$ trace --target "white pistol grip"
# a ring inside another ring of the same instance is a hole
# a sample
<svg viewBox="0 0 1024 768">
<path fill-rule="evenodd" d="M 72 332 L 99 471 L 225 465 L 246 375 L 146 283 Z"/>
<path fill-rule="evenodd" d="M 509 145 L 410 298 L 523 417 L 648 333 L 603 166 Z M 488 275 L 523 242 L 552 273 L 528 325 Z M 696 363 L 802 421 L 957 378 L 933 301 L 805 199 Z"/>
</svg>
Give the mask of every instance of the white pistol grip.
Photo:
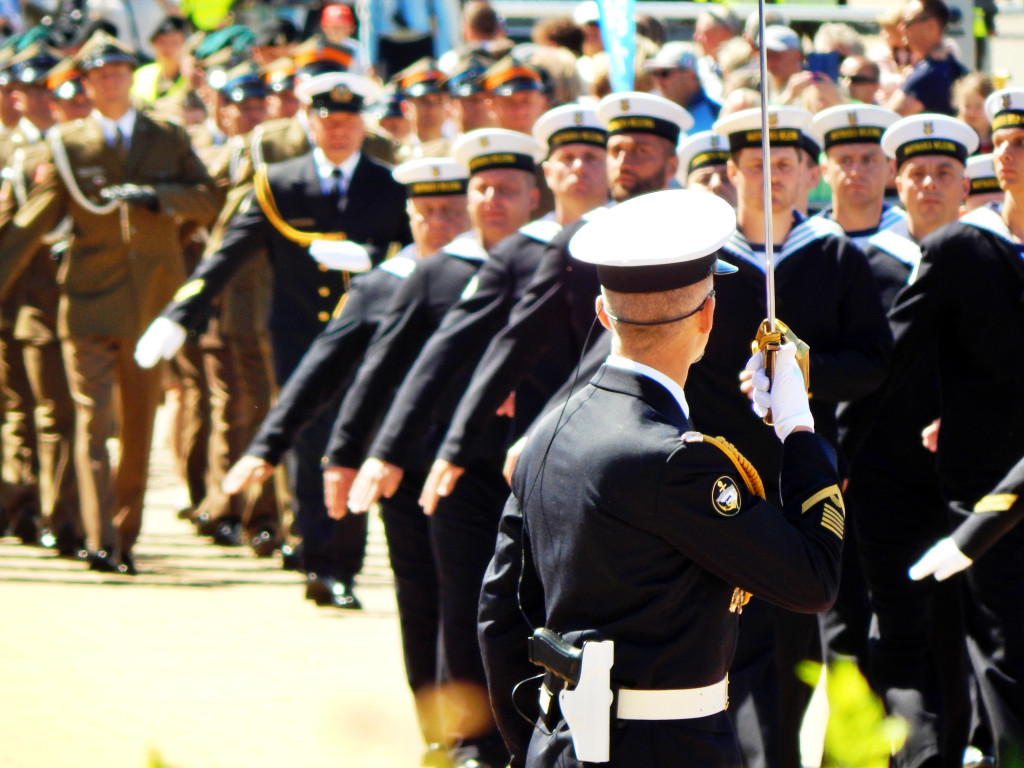
<svg viewBox="0 0 1024 768">
<path fill-rule="evenodd" d="M 560 691 L 559 698 L 561 711 L 569 728 L 577 759 L 583 762 L 608 762 L 610 758 L 610 712 L 613 701 L 613 696 L 610 684 L 610 672 L 613 662 L 614 641 L 587 642 L 583 644 L 580 680 L 574 689 Z"/>
</svg>

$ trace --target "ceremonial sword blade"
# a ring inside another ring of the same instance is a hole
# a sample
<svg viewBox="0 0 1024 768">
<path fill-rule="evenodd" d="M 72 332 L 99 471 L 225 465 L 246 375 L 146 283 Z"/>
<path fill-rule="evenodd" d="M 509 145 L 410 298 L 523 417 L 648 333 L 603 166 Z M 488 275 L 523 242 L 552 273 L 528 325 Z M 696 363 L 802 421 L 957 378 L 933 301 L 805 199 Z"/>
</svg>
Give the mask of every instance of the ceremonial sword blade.
<svg viewBox="0 0 1024 768">
<path fill-rule="evenodd" d="M 763 212 L 764 220 L 766 268 L 766 314 L 769 332 L 775 332 L 776 326 L 773 237 L 772 224 L 771 179 L 771 165 L 768 110 L 766 53 L 765 42 L 765 0 L 758 0 L 759 28 L 759 47 L 760 86 L 762 137 Z"/>
</svg>

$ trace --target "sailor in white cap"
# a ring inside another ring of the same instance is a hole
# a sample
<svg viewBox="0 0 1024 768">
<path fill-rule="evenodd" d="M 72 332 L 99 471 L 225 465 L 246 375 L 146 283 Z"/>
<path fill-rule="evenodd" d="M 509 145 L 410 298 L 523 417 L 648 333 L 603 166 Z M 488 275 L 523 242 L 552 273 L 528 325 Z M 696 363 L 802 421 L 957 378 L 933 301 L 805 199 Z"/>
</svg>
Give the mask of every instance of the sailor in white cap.
<svg viewBox="0 0 1024 768">
<path fill-rule="evenodd" d="M 1005 196 L 999 184 L 994 161 L 994 154 L 989 154 L 970 156 L 966 164 L 966 172 L 969 182 L 969 188 L 967 197 L 964 203 L 965 212 L 994 203 L 1001 204 Z"/>
<path fill-rule="evenodd" d="M 921 445 L 921 431 L 939 412 L 939 382 L 933 354 L 928 354 L 901 384 L 871 397 L 845 405 L 840 416 L 843 434 L 840 446 L 853 460 L 849 466 L 848 510 L 857 520 L 856 546 L 877 641 L 873 643 L 869 677 L 873 687 L 882 694 L 887 710 L 905 719 L 909 727 L 907 741 L 896 757 L 897 763 L 927 764 L 946 753 L 942 736 L 951 726 L 948 713 L 957 709 L 953 702 L 942 699 L 933 666 L 919 651 L 928 645 L 941 650 L 951 676 L 966 665 L 966 658 L 956 658 L 963 633 L 955 594 L 907 579 L 906 570 L 932 542 L 950 530 L 933 456 Z M 920 115 L 892 122 L 880 140 L 890 163 L 900 160 L 895 183 L 906 210 L 905 222 L 858 239 L 869 261 L 883 306 L 888 310 L 911 279 L 921 259 L 920 237 L 956 220 L 965 191 L 963 159 L 977 142 L 972 128 L 945 116 Z M 945 615 L 943 622 L 932 621 L 935 615 Z"/>
<path fill-rule="evenodd" d="M 286 382 L 315 338 L 326 326 L 348 286 L 348 273 L 331 267 L 342 266 L 351 269 L 360 261 L 364 270 L 382 261 L 393 242 L 403 246 L 411 240 L 406 207 L 406 190 L 385 167 L 360 151 L 365 131 L 360 113 L 375 91 L 370 80 L 347 73 L 323 73 L 297 85 L 297 96 L 308 107 L 309 127 L 315 146 L 306 154 L 258 169 L 250 192 L 224 231 L 219 248 L 203 260 L 139 343 L 135 355 L 140 364 L 149 366 L 174 353 L 186 330 L 202 324 L 211 301 L 243 263 L 257 253 L 266 253 L 272 268 L 270 311 L 267 321 L 276 380 Z M 306 595 L 315 601 L 346 608 L 359 606 L 350 588 L 363 563 L 366 521 L 355 518 L 337 524 L 327 516 L 319 463 L 331 424 L 331 414 L 322 412 L 298 436 L 286 460 L 296 516 L 303 539 L 303 559 L 308 576 Z"/>
<path fill-rule="evenodd" d="M 727 168 L 730 152 L 727 138 L 710 131 L 702 131 L 689 137 L 680 144 L 677 153 L 679 163 L 676 178 L 681 187 L 688 189 L 702 189 L 718 195 L 735 207 L 736 203 L 735 189 L 728 177 Z"/>
<path fill-rule="evenodd" d="M 277 401 L 239 462 L 234 465 L 224 484 L 230 494 L 268 479 L 296 438 L 300 426 L 344 389 L 365 357 L 367 347 L 391 303 L 420 262 L 469 226 L 466 203 L 467 172 L 450 157 L 411 160 L 393 169 L 394 178 L 405 186 L 408 197 L 407 208 L 414 242 L 368 273 L 354 277 L 345 299 L 283 387 Z M 436 582 L 430 539 L 413 493 L 381 501 L 381 515 L 392 558 L 407 677 L 414 694 L 425 695 L 437 684 L 437 623 L 429 618 L 437 613 L 437 593 L 428 587 Z M 313 587 L 312 597 L 322 604 L 344 607 L 333 584 L 319 583 Z M 421 731 L 428 745 L 442 739 L 436 720 L 421 710 Z M 324 466 L 325 490 L 329 497 L 345 479 L 338 467 Z"/>
<path fill-rule="evenodd" d="M 559 360 L 547 363 L 549 368 L 569 374 L 592 339 L 588 331 L 594 319 L 589 305 L 598 288 L 594 271 L 569 262 L 568 242 L 585 220 L 583 216 L 555 236 L 537 267 L 534 280 L 519 299 L 510 317 L 510 323 L 484 356 L 459 406 L 424 489 L 423 502 L 426 509 L 431 509 L 443 491 L 452 487 L 472 453 L 479 432 L 538 361 L 538 355 L 551 345 L 550 327 L 570 326 L 569 345 L 559 345 Z M 678 164 L 675 149 L 681 135 L 692 126 L 692 119 L 683 108 L 655 94 L 626 92 L 607 96 L 597 105 L 596 122 L 608 132 L 606 165 L 610 196 L 616 202 L 669 186 Z M 553 395 L 560 383 L 557 376 L 542 375 L 547 387 L 546 396 Z M 553 122 L 565 119 L 560 115 Z"/>
<path fill-rule="evenodd" d="M 901 119 L 886 130 L 882 138 L 882 147 L 888 157 L 896 161 L 896 187 L 908 216 L 907 225 L 911 237 L 918 242 L 936 229 L 957 219 L 960 206 L 967 194 L 969 186 L 965 173 L 966 158 L 977 149 L 979 140 L 975 131 L 962 121 L 944 115 L 922 114 Z"/>
<path fill-rule="evenodd" d="M 384 331 L 371 344 L 364 362 L 346 394 L 326 453 L 328 466 L 339 468 L 339 486 L 332 502 L 332 514 L 344 516 L 346 508 L 365 512 L 371 498 L 399 496 L 406 509 L 420 515 L 416 500 L 436 444 L 445 427 L 444 407 L 434 402 L 411 440 L 382 449 L 383 441 L 372 440 L 376 426 L 384 420 L 392 399 L 379 394 L 398 390 L 431 334 L 438 328 L 447 310 L 470 288 L 469 283 L 488 256 L 488 251 L 526 224 L 538 198 L 534 180 L 535 164 L 545 157 L 545 149 L 529 135 L 489 127 L 464 134 L 453 145 L 453 156 L 469 175 L 467 195 L 471 228 L 419 265 L 393 301 Z M 440 604 L 435 635 L 445 643 L 440 656 L 447 661 L 438 685 L 453 685 L 481 697 L 486 686 L 475 634 L 475 607 L 487 551 L 477 552 L 481 540 L 493 541 L 497 519 L 507 488 L 494 465 L 481 462 L 469 470 L 470 478 L 437 509 L 430 525 Z M 486 765 L 502 765 L 508 760 L 503 743 L 489 718 L 482 715 L 474 734 L 443 733 L 439 741 L 452 745 L 451 762 L 458 766 L 473 760 Z M 484 444 L 500 447 L 509 424 L 500 418 Z M 409 479 L 400 493 L 400 485 L 408 472 Z"/>
<path fill-rule="evenodd" d="M 839 402 L 869 394 L 883 378 L 890 333 L 869 266 L 835 222 L 821 217 L 805 218 L 796 210 L 807 162 L 810 113 L 791 107 L 770 107 L 768 117 L 771 148 L 771 212 L 774 241 L 775 289 L 779 315 L 797 336 L 822 353 L 810 356 L 812 407 L 819 433 L 837 440 L 836 408 Z M 729 138 L 732 155 L 727 169 L 737 191 L 737 232 L 723 248 L 724 258 L 740 268 L 736 278 L 722 282 L 718 297 L 722 310 L 702 364 L 692 369 L 686 394 L 708 430 L 727 435 L 763 474 L 770 498 L 776 493 L 781 451 L 763 432 L 736 416 L 747 396 L 735 383 L 745 363 L 744 351 L 765 314 L 766 259 L 760 109 L 738 112 L 717 121 L 715 130 Z M 751 633 L 741 640 L 737 670 L 757 669 L 770 677 L 773 663 L 788 670 L 811 653 L 819 635 L 818 621 L 781 610 L 766 617 L 764 605 L 748 610 Z M 737 673 L 734 677 L 734 701 L 751 694 L 759 712 L 775 712 L 777 719 L 761 723 L 789 756 L 798 755 L 798 732 L 804 712 L 806 687 L 793 675 L 779 676 L 783 706 L 770 687 Z M 773 622 L 790 636 L 775 646 L 776 660 L 762 650 Z M 745 706 L 736 707 L 737 727 L 747 731 L 755 725 L 742 722 Z M 842 648 L 854 656 L 864 648 Z"/>
<path fill-rule="evenodd" d="M 1024 287 L 1024 262 L 1021 258 L 1024 222 L 1024 88 L 1008 88 L 989 95 L 984 106 L 992 125 L 996 175 L 1006 195 L 1001 210 L 981 207 L 925 239 L 917 277 L 901 295 L 892 315 L 896 326 L 893 371 L 899 377 L 932 343 L 937 350 L 941 394 L 938 465 L 945 495 L 959 525 L 949 537 L 941 539 L 910 571 L 911 578 L 946 578 L 970 565 L 965 582 L 969 592 L 965 605 L 971 659 L 998 765 L 1019 761 L 1024 735 L 1024 692 L 1001 681 L 1024 679 L 1024 665 L 1015 650 L 1024 642 L 1024 617 L 1018 598 L 1024 583 L 1024 562 L 1020 557 L 1024 527 L 1017 524 L 1024 512 L 1024 439 L 1024 417 L 1019 410 L 1019 382 L 1024 381 L 1024 321 L 1020 300 Z"/>
<path fill-rule="evenodd" d="M 717 258 L 736 226 L 732 207 L 705 191 L 673 190 L 643 195 L 622 203 L 580 229 L 570 245 L 574 258 L 597 268 L 602 290 L 595 304 L 599 321 L 611 334 L 613 352 L 581 391 L 541 420 L 516 467 L 493 558 L 480 595 L 481 644 L 494 706 L 516 766 L 575 766 L 594 763 L 639 768 L 676 764 L 680 755 L 700 755 L 701 766 L 737 766 L 739 749 L 725 710 L 730 697 L 727 679 L 747 588 L 765 600 L 812 612 L 830 605 L 838 585 L 843 526 L 837 473 L 825 440 L 813 433 L 814 423 L 790 346 L 782 354 L 769 397 L 767 377 L 758 372 L 759 399 L 774 409 L 778 439 L 751 415 L 749 402 L 741 403 L 739 416 L 786 445 L 785 469 L 801 478 L 784 489 L 782 511 L 760 497 L 760 482 L 737 451 L 722 440 L 691 430 L 688 380 L 711 337 L 717 289 L 736 277 L 714 275 L 732 269 Z M 552 694 L 569 687 L 571 654 L 585 649 L 575 690 L 560 693 L 561 707 L 547 706 Z M 534 682 L 542 668 L 532 665 L 523 638 L 533 634 L 534 654 L 550 670 L 543 687 Z M 610 669 L 603 681 L 590 666 L 599 654 Z M 526 723 L 518 712 L 534 694 L 539 698 Z M 767 553 L 775 564 L 769 576 L 753 553 Z M 779 554 L 793 547 L 814 556 L 791 558 Z M 616 698 L 615 720 L 607 718 L 613 690 Z"/>
<path fill-rule="evenodd" d="M 619 202 L 642 193 L 665 189 L 677 170 L 678 162 L 675 152 L 681 138 L 693 125 L 693 119 L 685 109 L 659 95 L 639 92 L 612 93 L 602 99 L 597 106 L 597 117 L 609 132 L 608 151 L 610 193 L 613 200 Z"/>
<path fill-rule="evenodd" d="M 894 171 L 894 163 L 887 158 L 881 147 L 882 132 L 901 118 L 896 113 L 874 105 L 850 104 L 828 108 L 816 114 L 811 123 L 811 129 L 818 137 L 824 148 L 823 176 L 832 190 L 832 204 L 819 214 L 835 221 L 862 250 L 865 240 L 878 232 L 900 224 L 905 217 L 901 209 L 884 204 L 885 190 Z"/>
</svg>

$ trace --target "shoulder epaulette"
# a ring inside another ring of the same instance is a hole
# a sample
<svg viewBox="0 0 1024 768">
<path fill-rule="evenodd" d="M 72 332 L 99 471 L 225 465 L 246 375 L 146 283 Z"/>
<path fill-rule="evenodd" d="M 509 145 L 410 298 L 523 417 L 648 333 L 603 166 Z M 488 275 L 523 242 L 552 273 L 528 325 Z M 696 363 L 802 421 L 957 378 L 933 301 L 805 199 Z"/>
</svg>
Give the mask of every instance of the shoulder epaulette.
<svg viewBox="0 0 1024 768">
<path fill-rule="evenodd" d="M 283 218 L 278 210 L 272 193 L 267 175 L 266 167 L 262 166 L 256 172 L 254 178 L 254 188 L 256 199 L 271 225 L 285 238 L 306 248 L 315 240 L 342 241 L 347 239 L 347 235 L 342 232 L 325 233 L 317 232 L 304 232 L 289 225 Z"/>
</svg>

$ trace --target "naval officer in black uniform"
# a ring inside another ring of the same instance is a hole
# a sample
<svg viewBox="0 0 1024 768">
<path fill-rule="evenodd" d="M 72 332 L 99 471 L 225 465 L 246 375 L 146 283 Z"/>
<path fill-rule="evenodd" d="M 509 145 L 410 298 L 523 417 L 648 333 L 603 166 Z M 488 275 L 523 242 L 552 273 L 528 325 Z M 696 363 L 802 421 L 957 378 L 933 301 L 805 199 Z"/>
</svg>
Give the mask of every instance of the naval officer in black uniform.
<svg viewBox="0 0 1024 768">
<path fill-rule="evenodd" d="M 432 255 L 469 227 L 466 192 L 467 172 L 450 157 L 412 160 L 395 168 L 392 175 L 406 187 L 409 198 L 407 206 L 414 242 L 367 274 L 354 277 L 351 287 L 325 330 L 317 337 L 281 391 L 278 401 L 262 424 L 255 438 L 225 479 L 226 492 L 236 493 L 253 483 L 267 480 L 304 425 L 323 408 L 336 415 L 340 396 L 350 384 L 372 338 L 403 283 L 414 272 L 420 260 Z M 431 711 L 432 694 L 437 678 L 438 632 L 437 579 L 427 520 L 414 503 L 405 505 L 387 500 L 380 508 L 395 585 L 407 681 L 416 698 L 420 728 L 429 753 L 438 751 L 443 736 L 437 716 Z M 306 592 L 323 606 L 350 607 L 352 596 L 324 577 L 309 578 Z M 332 481 L 328 479 L 326 491 L 330 494 Z"/>
<path fill-rule="evenodd" d="M 1016 525 L 1024 511 L 1024 414 L 1019 397 L 1024 388 L 1024 312 L 1020 301 L 1024 288 L 1024 172 L 1024 88 L 997 90 L 986 99 L 985 108 L 992 125 L 997 179 L 1007 195 L 1000 211 L 981 207 L 923 240 L 922 257 L 913 282 L 901 293 L 891 312 L 895 339 L 891 379 L 897 383 L 930 343 L 937 342 L 939 379 L 942 392 L 937 460 L 943 493 L 959 525 L 951 536 L 942 540 L 910 570 L 912 578 L 946 578 L 970 565 L 965 577 L 969 597 L 965 606 L 969 652 L 998 766 L 1024 764 L 1024 616 L 1020 604 L 1020 590 L 1024 580 L 1024 527 Z M 948 152 L 962 155 L 962 149 L 953 146 Z"/>
<path fill-rule="evenodd" d="M 624 203 L 582 228 L 571 244 L 573 255 L 596 264 L 603 291 L 597 301 L 598 318 L 613 334 L 613 353 L 587 387 L 541 421 L 516 468 L 493 559 L 481 594 L 480 631 L 492 700 L 516 766 L 576 766 L 604 759 L 610 766 L 739 766 L 739 748 L 726 710 L 729 667 L 735 647 L 745 589 L 793 610 L 819 611 L 831 604 L 838 586 L 844 515 L 833 451 L 813 430 L 814 422 L 791 344 L 779 355 L 771 394 L 762 368 L 755 374 L 756 402 L 772 407 L 777 435 L 782 442 L 782 511 L 762 499 L 758 475 L 729 444 L 693 431 L 684 387 L 691 367 L 703 354 L 715 315 L 715 271 L 733 269 L 715 259 L 736 226 L 732 207 L 708 192 L 682 190 L 652 193 Z M 567 726 L 565 704 L 584 709 L 598 701 L 581 687 L 560 699 L 541 695 L 542 712 L 533 728 L 520 717 L 512 700 L 514 686 L 540 671 L 529 663 L 526 638 L 539 626 L 554 631 L 574 647 L 590 641 L 613 641 L 610 686 L 602 714 L 586 723 L 596 732 L 611 730 L 608 753 L 590 752 L 586 731 Z M 739 413 L 764 430 L 744 402 Z M 759 354 L 750 360 L 750 369 L 760 368 Z"/>
<path fill-rule="evenodd" d="M 185 330 L 202 324 L 211 300 L 247 258 L 265 247 L 273 269 L 268 323 L 276 381 L 286 381 L 316 336 L 324 329 L 347 286 L 346 272 L 318 262 L 310 249 L 314 241 L 334 241 L 364 270 L 381 261 L 391 243 L 407 244 L 411 238 L 405 207 L 405 188 L 393 179 L 389 170 L 360 151 L 365 132 L 361 114 L 364 103 L 372 100 L 376 86 L 358 75 L 331 72 L 312 77 L 297 87 L 297 96 L 309 106 L 309 125 L 317 146 L 307 154 L 269 166 L 256 174 L 254 189 L 229 224 L 218 251 L 203 261 L 139 343 L 140 353 L 168 356 L 180 345 Z M 361 568 L 365 544 L 365 518 L 354 517 L 337 524 L 328 517 L 323 502 L 322 477 L 319 464 L 330 427 L 330 416 L 306 426 L 288 457 L 289 480 L 303 542 L 304 570 L 337 581 L 348 589 Z"/>
</svg>

